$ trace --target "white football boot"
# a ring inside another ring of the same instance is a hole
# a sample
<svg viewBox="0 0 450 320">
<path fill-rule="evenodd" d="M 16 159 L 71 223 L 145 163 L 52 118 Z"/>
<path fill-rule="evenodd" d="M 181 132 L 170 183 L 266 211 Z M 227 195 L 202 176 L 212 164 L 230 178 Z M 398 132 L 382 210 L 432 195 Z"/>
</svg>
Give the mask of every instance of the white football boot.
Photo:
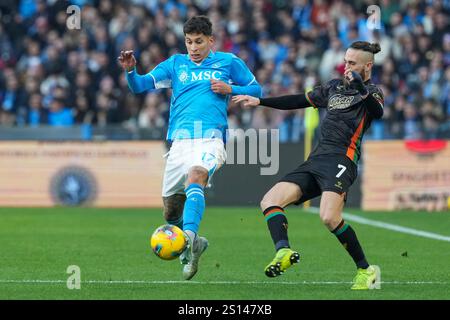
<svg viewBox="0 0 450 320">
<path fill-rule="evenodd" d="M 186 280 L 190 280 L 197 273 L 198 269 L 198 264 L 200 257 L 207 248 L 209 244 L 208 240 L 203 237 L 196 237 L 193 244 L 189 246 L 189 248 L 182 253 L 187 253 L 183 256 L 188 262 L 184 265 L 183 270 L 183 278 Z M 181 261 L 181 256 L 180 259 Z"/>
</svg>

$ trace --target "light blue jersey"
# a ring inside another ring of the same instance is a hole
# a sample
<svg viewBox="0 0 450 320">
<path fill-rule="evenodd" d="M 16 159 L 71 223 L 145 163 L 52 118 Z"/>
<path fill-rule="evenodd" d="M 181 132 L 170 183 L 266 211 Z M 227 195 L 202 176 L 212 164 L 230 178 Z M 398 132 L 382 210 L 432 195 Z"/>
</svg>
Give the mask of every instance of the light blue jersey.
<svg viewBox="0 0 450 320">
<path fill-rule="evenodd" d="M 211 89 L 210 79 L 220 80 L 231 85 L 233 95 L 243 94 L 257 97 L 261 97 L 261 88 L 255 77 L 242 60 L 232 53 L 212 52 L 199 64 L 192 62 L 187 54 L 176 54 L 159 64 L 150 72 L 144 75 L 138 75 L 135 70 L 126 73 L 128 84 L 132 92 L 137 93 L 160 88 L 172 88 L 169 124 L 167 140 L 219 137 L 225 139 L 225 134 L 227 127 L 227 107 L 230 96 L 214 93 Z"/>
</svg>

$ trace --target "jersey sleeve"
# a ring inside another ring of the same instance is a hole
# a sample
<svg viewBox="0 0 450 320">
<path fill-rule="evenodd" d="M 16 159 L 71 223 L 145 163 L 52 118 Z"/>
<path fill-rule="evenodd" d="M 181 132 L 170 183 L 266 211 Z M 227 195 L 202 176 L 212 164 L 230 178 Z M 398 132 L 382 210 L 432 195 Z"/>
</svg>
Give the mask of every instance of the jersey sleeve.
<svg viewBox="0 0 450 320">
<path fill-rule="evenodd" d="M 381 108 L 384 108 L 384 96 L 383 91 L 379 88 L 375 86 L 369 88 L 369 94 L 373 96 L 372 97 L 376 99 L 379 104 Z"/>
<path fill-rule="evenodd" d="M 383 93 L 381 89 L 375 86 L 369 86 L 369 93 L 365 100 L 364 101 L 367 108 L 371 116 L 376 119 L 380 119 L 383 116 L 384 110 L 383 111 L 384 105 L 384 97 Z"/>
<path fill-rule="evenodd" d="M 246 65 L 243 60 L 233 54 L 231 64 L 230 77 L 234 84 L 236 84 L 240 86 L 248 86 L 256 82 L 256 79 L 252 72 L 250 71 Z"/>
<path fill-rule="evenodd" d="M 262 89 L 255 77 L 245 64 L 243 60 L 232 54 L 232 59 L 230 69 L 230 78 L 232 82 L 231 87 L 232 90 L 231 95 L 248 95 L 256 97 L 261 97 L 262 93 Z"/>
<path fill-rule="evenodd" d="M 174 68 L 175 56 L 173 56 L 168 59 L 158 64 L 149 74 L 152 79 L 154 83 L 154 87 L 157 89 L 162 88 L 170 88 L 172 85 L 172 76 Z"/>
<path fill-rule="evenodd" d="M 260 98 L 260 105 L 277 109 L 282 110 L 290 110 L 310 107 L 311 106 L 307 99 L 305 94 L 297 94 L 295 95 L 290 95 L 275 97 L 264 98 Z"/>
<path fill-rule="evenodd" d="M 332 85 L 332 81 L 327 82 L 327 83 L 316 86 L 311 90 L 306 92 L 306 98 L 313 107 L 318 108 L 326 108 L 328 104 L 328 95 L 330 88 Z"/>
<path fill-rule="evenodd" d="M 129 72 L 125 71 L 128 86 L 133 93 L 140 93 L 151 90 L 162 88 L 171 88 L 171 83 L 173 66 L 173 62 L 174 58 L 172 57 L 157 65 L 153 70 L 144 75 L 140 75 L 136 72 L 136 68 Z"/>
</svg>

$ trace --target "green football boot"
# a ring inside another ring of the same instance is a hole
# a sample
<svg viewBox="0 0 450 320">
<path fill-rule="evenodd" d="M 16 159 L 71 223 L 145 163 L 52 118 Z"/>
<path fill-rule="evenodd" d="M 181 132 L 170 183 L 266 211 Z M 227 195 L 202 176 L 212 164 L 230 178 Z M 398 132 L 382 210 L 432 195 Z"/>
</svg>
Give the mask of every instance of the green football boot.
<svg viewBox="0 0 450 320">
<path fill-rule="evenodd" d="M 282 274 L 290 267 L 294 264 L 299 262 L 300 256 L 298 252 L 294 251 L 289 248 L 283 248 L 278 250 L 275 257 L 265 268 L 265 272 L 266 276 L 270 277 L 274 277 L 278 276 Z"/>
<path fill-rule="evenodd" d="M 351 288 L 353 290 L 362 290 L 381 289 L 381 272 L 379 267 L 375 265 L 371 265 L 366 269 L 358 268 L 356 276 L 354 277 L 353 284 Z"/>
</svg>

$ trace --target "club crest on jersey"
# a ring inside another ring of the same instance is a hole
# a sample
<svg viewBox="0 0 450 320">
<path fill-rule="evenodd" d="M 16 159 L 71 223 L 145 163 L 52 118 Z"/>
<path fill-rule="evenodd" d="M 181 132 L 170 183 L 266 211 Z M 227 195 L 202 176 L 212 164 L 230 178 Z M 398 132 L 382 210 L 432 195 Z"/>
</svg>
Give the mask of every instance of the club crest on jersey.
<svg viewBox="0 0 450 320">
<path fill-rule="evenodd" d="M 345 109 L 351 106 L 355 96 L 348 96 L 337 94 L 339 95 L 335 95 L 329 99 L 328 107 L 330 110 L 337 109 Z"/>
<path fill-rule="evenodd" d="M 179 82 L 186 83 L 189 78 L 189 76 L 187 72 L 188 71 L 182 70 L 178 75 L 178 79 L 181 81 Z"/>
<path fill-rule="evenodd" d="M 377 92 L 373 93 L 373 97 L 379 102 L 382 107 L 383 107 L 383 100 L 381 96 L 377 93 L 375 93 Z"/>
<path fill-rule="evenodd" d="M 178 73 L 177 73 L 179 81 L 183 83 L 184 84 L 189 80 L 189 76 L 188 69 L 187 65 L 183 64 L 184 65 L 180 65 L 178 69 Z"/>
</svg>

